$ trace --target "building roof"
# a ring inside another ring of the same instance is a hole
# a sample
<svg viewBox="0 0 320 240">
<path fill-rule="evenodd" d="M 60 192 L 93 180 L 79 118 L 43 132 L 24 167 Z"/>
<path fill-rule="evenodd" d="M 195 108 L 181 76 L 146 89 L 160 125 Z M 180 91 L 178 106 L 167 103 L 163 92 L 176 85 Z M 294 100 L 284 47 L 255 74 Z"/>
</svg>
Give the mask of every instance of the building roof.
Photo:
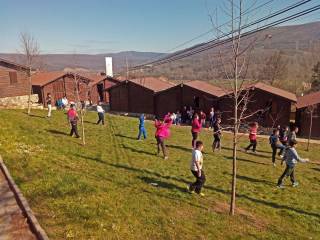
<svg viewBox="0 0 320 240">
<path fill-rule="evenodd" d="M 0 59 L 0 65 L 4 65 L 8 67 L 16 70 L 25 71 L 26 71 L 30 69 L 28 67 L 14 62 L 1 58 Z M 32 71 L 34 70 L 32 69 L 31 69 Z"/>
<path fill-rule="evenodd" d="M 67 75 L 73 75 L 73 73 L 69 72 L 58 71 L 56 72 L 38 72 L 33 75 L 32 76 L 32 85 L 39 86 L 44 86 L 54 81 Z M 78 74 L 77 75 L 82 79 L 84 79 L 90 83 L 90 82 L 95 81 L 85 76 Z"/>
<path fill-rule="evenodd" d="M 294 102 L 297 102 L 297 98 L 295 94 L 292 93 L 282 89 L 274 87 L 270 85 L 265 84 L 260 82 L 253 84 L 247 86 L 246 88 L 257 88 L 259 89 L 279 96 L 285 98 Z"/>
<path fill-rule="evenodd" d="M 201 91 L 217 97 L 220 97 L 228 93 L 227 92 L 227 91 L 219 87 L 218 87 L 206 82 L 197 80 L 193 80 L 195 81 L 190 81 L 183 84 L 193 88 L 197 89 Z"/>
<path fill-rule="evenodd" d="M 33 75 L 32 76 L 32 85 L 41 86 L 43 86 L 60 78 L 67 74 L 68 73 L 64 72 L 58 71 L 60 72 L 42 72 L 36 73 Z"/>
<path fill-rule="evenodd" d="M 92 74 L 81 74 L 91 80 L 90 85 L 93 86 L 104 80 L 108 80 L 112 82 L 119 83 L 117 82 L 121 82 L 122 81 L 115 78 L 105 75 L 90 73 Z"/>
<path fill-rule="evenodd" d="M 144 77 L 144 78 L 125 80 L 120 80 L 116 79 L 120 82 L 119 83 L 110 87 L 105 89 L 105 91 L 109 91 L 109 90 L 126 83 L 130 82 L 143 87 L 150 90 L 155 92 L 156 93 L 165 90 L 174 86 L 176 86 L 174 84 L 168 81 L 161 79 L 153 77 Z"/>
<path fill-rule="evenodd" d="M 297 103 L 297 107 L 298 109 L 306 107 L 313 105 L 318 104 L 320 103 L 320 91 L 318 91 L 298 98 Z"/>
</svg>

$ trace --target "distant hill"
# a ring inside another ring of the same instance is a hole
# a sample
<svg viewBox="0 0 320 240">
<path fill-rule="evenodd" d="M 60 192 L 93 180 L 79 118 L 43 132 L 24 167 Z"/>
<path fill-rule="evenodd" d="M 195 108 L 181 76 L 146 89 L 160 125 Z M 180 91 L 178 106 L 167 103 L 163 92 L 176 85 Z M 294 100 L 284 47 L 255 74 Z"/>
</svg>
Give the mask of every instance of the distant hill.
<svg viewBox="0 0 320 240">
<path fill-rule="evenodd" d="M 301 86 L 303 81 L 309 81 L 312 67 L 316 62 L 320 60 L 320 21 L 301 25 L 283 26 L 270 29 L 256 36 L 263 40 L 263 36 L 270 35 L 271 37 L 264 40 L 257 41 L 252 55 L 251 64 L 248 71 L 249 75 L 254 79 L 260 74 L 266 63 L 271 56 L 276 53 L 280 53 L 282 60 L 286 62 L 286 72 L 277 83 L 277 85 L 285 85 L 282 87 L 296 92 Z M 45 70 L 81 69 L 84 71 L 105 71 L 104 56 L 113 57 L 114 72 L 118 72 L 126 68 L 126 58 L 130 67 L 132 66 L 150 61 L 164 56 L 164 53 L 127 51 L 129 52 L 110 53 L 93 55 L 85 54 L 53 54 L 41 55 L 39 67 Z M 225 78 L 219 69 L 215 67 L 219 61 L 215 49 L 172 63 L 161 66 L 143 74 L 157 76 L 165 76 L 172 80 L 188 79 L 215 80 Z M 23 57 L 18 54 L 0 54 L 0 57 L 23 63 Z"/>
<path fill-rule="evenodd" d="M 41 55 L 37 62 L 38 62 L 38 66 L 45 70 L 52 71 L 77 68 L 85 70 L 96 71 L 105 71 L 105 57 L 112 57 L 113 61 L 114 71 L 118 71 L 126 66 L 126 59 L 131 66 L 137 64 L 145 62 L 163 55 L 163 53 L 144 52 L 126 51 L 128 52 L 111 53 L 91 55 L 87 54 L 47 54 Z M 24 63 L 24 59 L 23 55 L 19 54 L 12 54 L 0 53 L 0 57 L 17 62 L 22 64 Z"/>
</svg>

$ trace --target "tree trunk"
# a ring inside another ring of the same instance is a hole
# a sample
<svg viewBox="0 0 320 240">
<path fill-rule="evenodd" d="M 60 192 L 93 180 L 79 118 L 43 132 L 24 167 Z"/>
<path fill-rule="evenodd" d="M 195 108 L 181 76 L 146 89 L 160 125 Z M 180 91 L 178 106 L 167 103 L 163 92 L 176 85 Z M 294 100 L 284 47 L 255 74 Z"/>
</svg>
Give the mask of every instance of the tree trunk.
<svg viewBox="0 0 320 240">
<path fill-rule="evenodd" d="M 311 109 L 310 112 L 310 124 L 309 133 L 307 147 L 307 151 L 309 151 L 309 148 L 312 131 L 313 119 L 313 109 Z"/>
<path fill-rule="evenodd" d="M 80 104 L 80 117 L 81 121 L 82 135 L 82 142 L 84 146 L 85 144 L 85 136 L 84 119 L 84 115 L 82 107 L 82 103 L 81 103 L 79 90 L 80 88 L 80 84 L 77 79 L 77 74 L 74 74 L 74 78 L 76 94 L 78 104 Z"/>
<path fill-rule="evenodd" d="M 230 215 L 232 215 L 232 217 L 235 213 L 236 199 L 236 185 L 237 167 L 237 137 L 238 131 L 237 126 L 235 123 L 233 138 L 233 157 L 232 176 L 232 189 L 231 196 L 230 211 Z"/>
<path fill-rule="evenodd" d="M 28 71 L 29 85 L 29 89 L 28 104 L 28 112 L 27 112 L 29 116 L 31 113 L 31 103 L 32 87 L 32 83 L 31 72 L 31 68 L 30 66 Z"/>
<path fill-rule="evenodd" d="M 82 141 L 83 145 L 87 144 L 85 142 L 85 135 L 84 120 L 84 116 L 82 106 L 81 107 L 81 111 L 80 112 L 81 116 L 81 120 L 82 134 Z"/>
</svg>

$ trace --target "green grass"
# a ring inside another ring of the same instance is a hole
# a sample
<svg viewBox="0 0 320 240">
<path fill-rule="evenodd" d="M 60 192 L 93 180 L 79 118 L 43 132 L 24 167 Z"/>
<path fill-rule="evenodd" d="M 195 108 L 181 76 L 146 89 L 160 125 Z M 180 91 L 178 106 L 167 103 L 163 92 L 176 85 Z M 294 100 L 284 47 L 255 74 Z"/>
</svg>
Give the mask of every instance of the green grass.
<svg viewBox="0 0 320 240">
<path fill-rule="evenodd" d="M 136 141 L 137 129 L 137 119 L 107 115 L 107 123 L 104 127 L 95 125 L 96 113 L 89 113 L 86 117 L 87 146 L 83 147 L 80 140 L 68 136 L 69 129 L 63 112 L 55 112 L 50 120 L 38 116 L 45 116 L 45 111 L 34 111 L 34 117 L 28 117 L 23 111 L 9 110 L 0 110 L 0 153 L 39 221 L 51 239 L 320 239 L 320 176 L 319 145 L 311 145 L 311 152 L 306 152 L 304 143 L 298 146 L 300 154 L 317 162 L 313 164 L 298 164 L 296 175 L 301 185 L 297 188 L 292 188 L 287 180 L 285 190 L 276 189 L 275 184 L 283 169 L 280 164 L 274 169 L 271 164 L 270 148 L 266 140 L 259 139 L 258 149 L 261 153 L 257 156 L 240 152 L 238 164 L 237 200 L 238 214 L 231 218 L 228 213 L 231 174 L 231 136 L 226 133 L 223 137 L 223 149 L 221 153 L 211 153 L 210 146 L 212 137 L 209 131 L 201 132 L 201 138 L 205 143 L 204 165 L 207 178 L 204 198 L 189 194 L 185 191 L 187 183 L 194 180 L 189 170 L 190 154 L 190 128 L 172 127 L 172 137 L 167 141 L 170 156 L 167 162 L 155 155 L 156 148 L 152 123 L 146 125 L 149 136 L 148 141 Z M 243 137 L 240 144 L 243 148 L 247 143 L 247 137 Z M 150 182 L 159 183 L 158 187 L 150 186 Z"/>
</svg>

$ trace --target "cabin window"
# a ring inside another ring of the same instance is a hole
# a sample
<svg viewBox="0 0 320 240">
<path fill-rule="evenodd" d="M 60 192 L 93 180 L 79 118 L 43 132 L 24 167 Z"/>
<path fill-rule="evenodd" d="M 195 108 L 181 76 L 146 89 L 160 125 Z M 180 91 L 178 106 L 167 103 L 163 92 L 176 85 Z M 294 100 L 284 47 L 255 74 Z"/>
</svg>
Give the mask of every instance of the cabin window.
<svg viewBox="0 0 320 240">
<path fill-rule="evenodd" d="M 16 84 L 17 82 L 17 72 L 9 72 L 10 81 L 10 85 Z"/>
</svg>

